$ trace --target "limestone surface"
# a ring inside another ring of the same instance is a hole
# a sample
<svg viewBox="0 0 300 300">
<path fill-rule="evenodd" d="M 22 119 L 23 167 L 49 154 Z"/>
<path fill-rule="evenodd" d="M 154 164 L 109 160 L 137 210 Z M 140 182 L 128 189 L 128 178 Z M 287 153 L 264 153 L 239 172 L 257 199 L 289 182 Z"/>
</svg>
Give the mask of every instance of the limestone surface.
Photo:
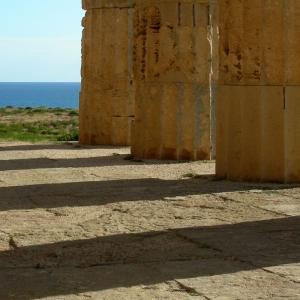
<svg viewBox="0 0 300 300">
<path fill-rule="evenodd" d="M 299 53 L 300 45 L 300 0 L 279 0 L 269 1 L 259 0 L 251 1 L 229 0 L 219 0 L 219 7 L 219 79 L 217 101 L 217 172 L 218 176 L 236 180 L 287 182 L 300 181 L 300 104 L 300 57 Z"/>
<path fill-rule="evenodd" d="M 212 73 L 212 32 L 211 7 L 208 0 L 187 0 L 182 3 L 174 0 L 161 1 L 117 0 L 85 0 L 82 7 L 87 11 L 83 21 L 82 58 L 82 85 L 80 105 L 80 144 L 125 145 L 132 145 L 132 154 L 139 158 L 204 160 L 214 158 L 215 146 L 214 123 L 211 87 Z"/>
<path fill-rule="evenodd" d="M 136 1 L 135 37 L 134 41 L 135 53 L 134 73 L 136 82 L 136 105 L 133 129 L 132 151 L 135 156 L 145 158 L 202 160 L 211 158 L 213 139 L 211 135 L 211 93 L 210 87 L 211 81 L 211 66 L 212 56 L 210 40 L 210 35 L 212 26 L 210 16 L 210 9 L 209 1 L 197 0 L 180 2 L 176 0 L 170 1 L 160 1 Z"/>
<path fill-rule="evenodd" d="M 132 40 L 133 38 L 133 4 L 129 5 L 127 1 L 111 1 L 96 0 L 92 1 L 83 1 L 83 8 L 87 11 L 82 23 L 84 27 L 82 41 L 82 83 L 80 101 L 80 142 L 83 144 L 93 145 L 97 144 L 108 145 L 129 145 L 131 138 L 131 123 L 134 116 L 134 104 L 135 90 L 133 78 Z"/>
<path fill-rule="evenodd" d="M 295 185 L 257 184 L 217 181 L 214 177 L 214 162 L 193 162 L 143 161 L 132 159 L 128 148 L 104 147 L 81 147 L 76 144 L 34 144 L 0 143 L 0 300 L 10 300 L 53 299 L 57 300 L 114 299 L 207 299 L 300 299 L 300 187 Z"/>
</svg>

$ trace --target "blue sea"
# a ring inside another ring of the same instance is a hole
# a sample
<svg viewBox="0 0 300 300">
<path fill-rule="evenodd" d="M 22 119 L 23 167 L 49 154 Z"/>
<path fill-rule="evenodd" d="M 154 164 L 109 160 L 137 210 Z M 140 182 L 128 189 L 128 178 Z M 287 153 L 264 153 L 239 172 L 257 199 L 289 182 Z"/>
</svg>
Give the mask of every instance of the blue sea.
<svg viewBox="0 0 300 300">
<path fill-rule="evenodd" d="M 12 106 L 15 107 L 47 107 L 52 108 L 56 107 L 67 108 L 79 108 L 79 101 L 80 83 L 0 83 L 0 107 Z"/>
</svg>

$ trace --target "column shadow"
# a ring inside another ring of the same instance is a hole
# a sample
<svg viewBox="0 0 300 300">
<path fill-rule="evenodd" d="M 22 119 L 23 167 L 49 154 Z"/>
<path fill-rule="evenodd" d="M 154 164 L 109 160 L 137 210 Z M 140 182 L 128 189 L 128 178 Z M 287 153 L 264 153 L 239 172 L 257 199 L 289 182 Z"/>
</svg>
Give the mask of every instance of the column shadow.
<svg viewBox="0 0 300 300">
<path fill-rule="evenodd" d="M 113 156 L 88 157 L 80 158 L 62 159 L 40 158 L 24 159 L 4 160 L 0 160 L 0 171 L 24 170 L 45 169 L 50 169 L 55 168 L 59 169 L 72 168 L 91 168 L 95 167 L 116 166 L 129 165 L 146 164 L 142 161 L 136 161 L 127 159 L 128 155 L 117 155 Z"/>
<path fill-rule="evenodd" d="M 98 146 L 90 146 L 81 145 L 77 143 L 73 143 L 69 142 L 71 143 L 62 143 L 40 144 L 25 144 L 17 145 L 5 146 L 0 144 L 0 152 L 3 151 L 25 151 L 46 150 L 76 150 L 78 151 L 86 149 L 114 149 L 127 148 L 129 147 L 117 146 L 100 145 Z"/>
<path fill-rule="evenodd" d="M 208 180 L 206 175 L 201 179 L 164 180 L 151 178 L 137 179 L 115 180 L 82 182 L 51 184 L 46 184 L 22 186 L 0 187 L 0 211 L 11 210 L 42 208 L 75 207 L 86 206 L 99 206 L 111 203 L 131 201 L 152 200 L 161 200 L 167 197 L 173 197 L 239 191 L 246 191 L 252 188 L 259 188 L 269 190 L 286 189 L 290 185 L 267 184 L 255 185 L 224 181 L 220 181 Z M 290 186 L 295 187 L 296 185 Z"/>
<path fill-rule="evenodd" d="M 274 267 L 289 264 L 295 264 L 300 262 L 300 216 L 241 223 L 230 225 L 224 225 L 204 227 L 179 228 L 171 230 L 97 237 L 92 239 L 69 241 L 18 248 L 14 250 L 0 252 L 0 285 L 0 299 L 11 299 L 12 293 L 25 300 L 61 295 L 67 295 L 123 287 L 130 287 L 138 285 L 151 285 L 175 279 L 180 279 L 219 275 L 254 270 L 258 268 Z"/>
</svg>

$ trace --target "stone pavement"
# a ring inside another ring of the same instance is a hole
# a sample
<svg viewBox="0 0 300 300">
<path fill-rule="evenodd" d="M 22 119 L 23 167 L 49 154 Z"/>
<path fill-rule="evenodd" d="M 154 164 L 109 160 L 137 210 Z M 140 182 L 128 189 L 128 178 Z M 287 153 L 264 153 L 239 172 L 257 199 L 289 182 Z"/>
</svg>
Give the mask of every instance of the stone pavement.
<svg viewBox="0 0 300 300">
<path fill-rule="evenodd" d="M 135 161 L 130 157 L 128 148 L 92 147 L 80 147 L 74 144 L 48 145 L 1 143 L 0 148 L 0 300 L 21 299 L 183 299 L 300 299 L 300 186 L 268 184 L 236 183 L 214 180 L 214 162 L 199 162 Z"/>
</svg>

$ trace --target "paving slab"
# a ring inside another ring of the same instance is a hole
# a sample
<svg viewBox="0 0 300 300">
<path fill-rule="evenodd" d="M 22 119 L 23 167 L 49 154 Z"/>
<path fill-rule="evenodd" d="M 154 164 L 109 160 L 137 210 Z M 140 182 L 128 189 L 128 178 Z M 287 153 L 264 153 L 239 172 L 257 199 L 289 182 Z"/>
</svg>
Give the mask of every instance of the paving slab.
<svg viewBox="0 0 300 300">
<path fill-rule="evenodd" d="M 219 181 L 214 178 L 215 166 L 213 162 L 134 161 L 130 155 L 128 147 L 82 147 L 74 143 L 56 144 L 0 143 L 0 299 L 76 299 L 286 299 L 300 299 L 300 185 L 259 184 Z"/>
</svg>

